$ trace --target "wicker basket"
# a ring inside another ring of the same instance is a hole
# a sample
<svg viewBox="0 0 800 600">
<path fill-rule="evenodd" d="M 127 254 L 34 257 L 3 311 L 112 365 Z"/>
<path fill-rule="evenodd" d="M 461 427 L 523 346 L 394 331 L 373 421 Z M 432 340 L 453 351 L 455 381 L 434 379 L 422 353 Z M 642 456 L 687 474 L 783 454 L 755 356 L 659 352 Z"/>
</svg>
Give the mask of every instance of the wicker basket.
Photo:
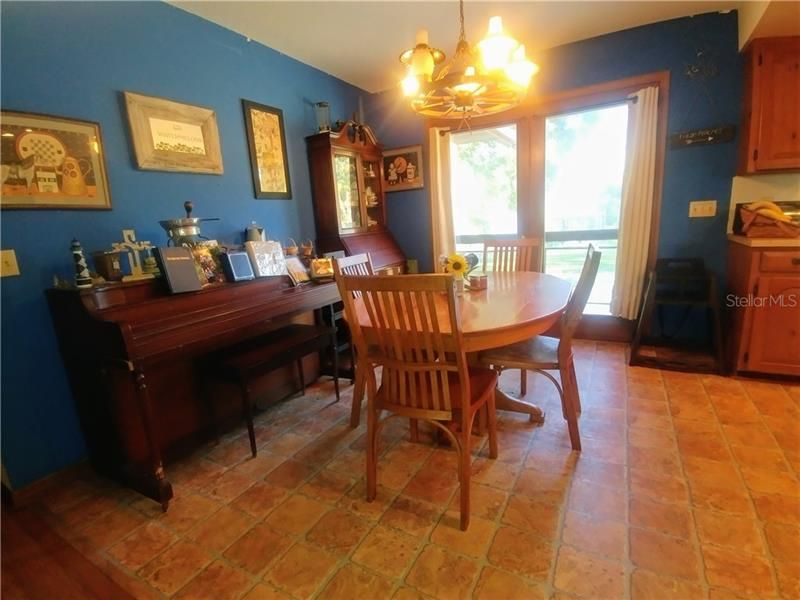
<svg viewBox="0 0 800 600">
<path fill-rule="evenodd" d="M 796 238 L 800 237 L 800 225 L 793 222 L 784 222 L 748 209 L 741 205 L 739 208 L 743 234 L 748 237 L 755 238 Z"/>
</svg>

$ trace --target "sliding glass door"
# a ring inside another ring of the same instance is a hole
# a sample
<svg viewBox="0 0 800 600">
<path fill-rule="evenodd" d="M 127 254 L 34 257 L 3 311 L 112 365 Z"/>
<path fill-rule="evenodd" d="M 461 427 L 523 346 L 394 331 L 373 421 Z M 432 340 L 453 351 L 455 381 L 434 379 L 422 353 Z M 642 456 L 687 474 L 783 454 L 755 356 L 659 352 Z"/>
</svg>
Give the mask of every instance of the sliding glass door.
<svg viewBox="0 0 800 600">
<path fill-rule="evenodd" d="M 585 313 L 608 315 L 614 282 L 623 175 L 625 164 L 628 114 L 628 103 L 545 117 L 544 214 L 545 255 L 544 261 L 545 272 L 577 282 L 589 242 L 602 251 L 602 257 L 599 272 Z"/>
</svg>

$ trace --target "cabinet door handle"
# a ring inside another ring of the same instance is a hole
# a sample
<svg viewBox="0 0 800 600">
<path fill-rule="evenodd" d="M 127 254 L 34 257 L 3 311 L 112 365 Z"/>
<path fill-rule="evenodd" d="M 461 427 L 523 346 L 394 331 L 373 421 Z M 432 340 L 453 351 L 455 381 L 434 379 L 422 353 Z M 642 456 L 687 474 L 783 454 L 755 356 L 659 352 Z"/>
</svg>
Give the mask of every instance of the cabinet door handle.
<svg viewBox="0 0 800 600">
<path fill-rule="evenodd" d="M 800 266 L 800 257 L 793 257 L 791 261 L 793 266 Z"/>
</svg>

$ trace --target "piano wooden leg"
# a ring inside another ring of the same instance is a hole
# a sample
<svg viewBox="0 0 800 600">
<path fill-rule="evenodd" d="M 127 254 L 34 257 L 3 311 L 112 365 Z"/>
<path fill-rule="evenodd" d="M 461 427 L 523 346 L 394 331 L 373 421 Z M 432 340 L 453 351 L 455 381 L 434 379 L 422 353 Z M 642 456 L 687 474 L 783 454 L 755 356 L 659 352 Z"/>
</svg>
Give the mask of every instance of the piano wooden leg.
<svg viewBox="0 0 800 600">
<path fill-rule="evenodd" d="M 153 412 L 144 371 L 138 367 L 134 372 L 134 376 L 142 421 L 150 455 L 151 466 L 149 476 L 152 481 L 148 482 L 155 487 L 156 500 L 160 502 L 162 510 L 166 512 L 169 502 L 173 495 L 172 486 L 166 478 L 161 453 L 153 426 Z"/>
</svg>

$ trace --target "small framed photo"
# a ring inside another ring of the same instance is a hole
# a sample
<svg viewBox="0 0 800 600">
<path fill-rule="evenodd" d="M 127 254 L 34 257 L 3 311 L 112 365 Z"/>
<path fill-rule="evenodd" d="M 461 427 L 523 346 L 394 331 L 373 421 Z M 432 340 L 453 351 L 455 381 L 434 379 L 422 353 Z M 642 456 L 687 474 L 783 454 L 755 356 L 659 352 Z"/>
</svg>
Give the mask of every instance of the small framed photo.
<svg viewBox="0 0 800 600">
<path fill-rule="evenodd" d="M 311 279 L 318 280 L 333 279 L 334 275 L 332 258 L 328 257 L 312 259 L 310 265 Z"/>
<path fill-rule="evenodd" d="M 248 141 L 255 198 L 263 199 L 290 199 L 292 194 L 286 147 L 285 130 L 282 110 L 242 99 Z"/>
<path fill-rule="evenodd" d="M 2 189 L 0 195 L 0 209 L 112 209 L 99 123 L 53 116 L 3 110 L 0 114 L 0 161 L 2 165 Z"/>
<path fill-rule="evenodd" d="M 307 268 L 299 258 L 295 256 L 288 256 L 286 259 L 286 269 L 295 286 L 296 285 L 310 281 L 310 276 Z"/>
<path fill-rule="evenodd" d="M 424 188 L 422 157 L 422 145 L 416 145 L 383 151 L 383 167 L 384 187 L 388 192 Z"/>
<path fill-rule="evenodd" d="M 131 134 L 137 165 L 140 169 L 147 170 L 198 173 L 223 175 L 223 163 L 216 114 L 212 109 L 130 92 L 124 92 Z"/>
</svg>

